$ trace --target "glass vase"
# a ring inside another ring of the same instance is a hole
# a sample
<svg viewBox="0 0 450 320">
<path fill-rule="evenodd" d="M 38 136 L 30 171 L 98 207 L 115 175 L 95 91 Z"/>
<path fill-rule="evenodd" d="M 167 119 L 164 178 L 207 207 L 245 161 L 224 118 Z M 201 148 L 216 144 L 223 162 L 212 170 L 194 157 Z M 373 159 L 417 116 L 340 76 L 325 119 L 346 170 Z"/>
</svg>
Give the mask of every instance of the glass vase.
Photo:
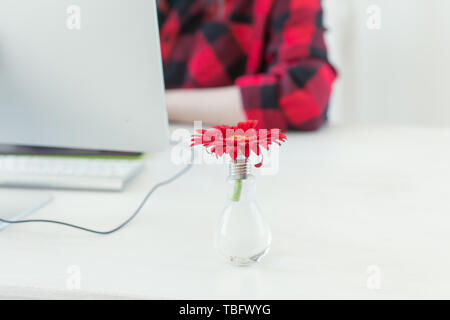
<svg viewBox="0 0 450 320">
<path fill-rule="evenodd" d="M 259 262 L 262 257 L 266 255 L 270 247 L 271 241 L 271 232 L 269 227 L 263 216 L 255 197 L 255 177 L 250 173 L 251 166 L 247 159 L 239 159 L 231 162 L 229 166 L 229 176 L 227 180 L 229 187 L 228 199 L 225 207 L 220 216 L 216 232 L 215 239 L 216 248 L 219 254 L 225 258 L 231 264 L 240 266 L 249 265 Z"/>
</svg>

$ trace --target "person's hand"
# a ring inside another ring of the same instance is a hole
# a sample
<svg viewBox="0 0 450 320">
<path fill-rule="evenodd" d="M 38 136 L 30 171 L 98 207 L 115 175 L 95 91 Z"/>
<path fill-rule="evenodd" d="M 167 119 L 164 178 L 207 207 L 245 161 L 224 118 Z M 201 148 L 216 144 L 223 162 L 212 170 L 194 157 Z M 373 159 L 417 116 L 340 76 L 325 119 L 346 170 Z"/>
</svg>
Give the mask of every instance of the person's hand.
<svg viewBox="0 0 450 320">
<path fill-rule="evenodd" d="M 179 122 L 185 122 L 202 121 L 206 123 L 215 125 L 220 124 L 227 124 L 231 125 L 241 121 L 245 121 L 246 117 L 243 109 L 240 91 L 238 87 L 234 86 L 229 87 L 202 89 L 172 89 L 166 91 L 166 102 L 170 121 Z"/>
</svg>

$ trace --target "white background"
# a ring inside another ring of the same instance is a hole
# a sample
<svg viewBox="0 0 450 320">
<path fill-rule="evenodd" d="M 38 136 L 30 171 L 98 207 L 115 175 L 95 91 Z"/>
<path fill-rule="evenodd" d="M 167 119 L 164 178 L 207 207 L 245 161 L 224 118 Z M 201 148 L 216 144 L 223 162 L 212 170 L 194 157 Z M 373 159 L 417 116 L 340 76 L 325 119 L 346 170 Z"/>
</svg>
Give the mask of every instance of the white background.
<svg viewBox="0 0 450 320">
<path fill-rule="evenodd" d="M 331 121 L 336 123 L 369 123 L 435 125 L 440 126 L 450 124 L 450 18 L 450 0 L 324 0 L 325 14 L 325 23 L 329 30 L 327 37 L 332 61 L 337 67 L 341 76 L 335 88 L 331 108 Z M 366 26 L 369 15 L 366 10 L 372 5 L 377 5 L 381 10 L 381 30 L 371 30 Z"/>
</svg>

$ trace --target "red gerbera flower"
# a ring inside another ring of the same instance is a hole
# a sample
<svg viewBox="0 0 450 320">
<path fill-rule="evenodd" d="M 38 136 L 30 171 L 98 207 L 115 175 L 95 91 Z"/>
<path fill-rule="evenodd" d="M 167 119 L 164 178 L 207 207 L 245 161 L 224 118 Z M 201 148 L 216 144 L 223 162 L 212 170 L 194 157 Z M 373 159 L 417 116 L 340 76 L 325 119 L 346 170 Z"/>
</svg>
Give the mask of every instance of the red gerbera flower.
<svg viewBox="0 0 450 320">
<path fill-rule="evenodd" d="M 251 121 L 237 123 L 237 126 L 229 126 L 223 125 L 219 126 L 215 126 L 208 130 L 202 129 L 192 136 L 192 146 L 203 145 L 209 152 L 213 153 L 218 157 L 228 154 L 232 160 L 236 160 L 239 155 L 249 158 L 252 151 L 256 156 L 261 156 L 261 147 L 269 151 L 271 144 L 275 143 L 279 145 L 287 139 L 286 135 L 279 129 L 264 129 L 256 130 L 257 120 L 249 120 Z M 259 167 L 262 165 L 262 161 L 255 166 Z"/>
</svg>

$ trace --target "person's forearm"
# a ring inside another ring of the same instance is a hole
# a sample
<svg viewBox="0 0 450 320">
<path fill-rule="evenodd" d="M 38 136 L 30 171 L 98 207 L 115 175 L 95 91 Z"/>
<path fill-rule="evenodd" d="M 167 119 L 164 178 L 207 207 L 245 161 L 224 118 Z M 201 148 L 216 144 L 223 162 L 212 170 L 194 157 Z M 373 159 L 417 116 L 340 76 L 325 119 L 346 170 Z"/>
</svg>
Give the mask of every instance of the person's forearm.
<svg viewBox="0 0 450 320">
<path fill-rule="evenodd" d="M 175 89 L 166 91 L 166 100 L 170 120 L 176 122 L 185 122 L 202 121 L 208 124 L 216 125 L 223 124 L 232 125 L 245 120 L 245 113 L 243 109 L 241 95 L 238 87 L 232 86 L 228 87 L 204 89 Z"/>
</svg>

